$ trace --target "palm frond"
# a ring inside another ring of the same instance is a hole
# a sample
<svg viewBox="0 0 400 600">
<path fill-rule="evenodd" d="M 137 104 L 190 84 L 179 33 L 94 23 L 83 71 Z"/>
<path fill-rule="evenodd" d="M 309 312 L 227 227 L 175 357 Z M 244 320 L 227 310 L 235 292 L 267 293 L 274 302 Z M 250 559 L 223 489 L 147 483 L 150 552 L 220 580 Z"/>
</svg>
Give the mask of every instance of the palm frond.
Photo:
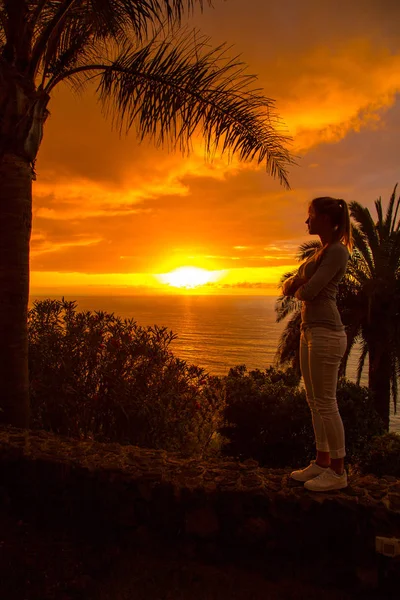
<svg viewBox="0 0 400 600">
<path fill-rule="evenodd" d="M 299 355 L 300 335 L 301 313 L 299 309 L 290 319 L 280 337 L 274 363 L 278 366 L 290 366 L 295 369 L 296 372 L 300 374 L 300 360 Z"/>
<path fill-rule="evenodd" d="M 51 89 L 55 80 L 58 80 L 68 70 L 80 64 L 84 64 L 96 55 L 99 49 L 99 42 L 94 33 L 94 29 L 93 24 L 83 18 L 68 21 L 64 23 L 60 33 L 49 41 L 42 59 L 42 86 L 45 87 L 46 77 L 48 81 L 46 88 Z"/>
<path fill-rule="evenodd" d="M 391 243 L 389 261 L 389 266 L 390 272 L 392 272 L 395 276 L 399 277 L 400 273 L 400 231 L 395 231 L 391 234 L 390 239 Z"/>
<path fill-rule="evenodd" d="M 296 260 L 303 261 L 308 258 L 320 249 L 322 248 L 322 243 L 318 240 L 311 240 L 301 244 L 296 254 Z"/>
<path fill-rule="evenodd" d="M 283 283 L 288 279 L 294 276 L 298 271 L 298 269 L 293 269 L 295 270 L 284 273 L 281 277 L 279 281 L 279 287 L 282 287 Z"/>
<path fill-rule="evenodd" d="M 244 64 L 236 59 L 227 58 L 225 45 L 209 51 L 207 38 L 197 39 L 193 35 L 183 37 L 179 43 L 169 38 L 160 42 L 155 40 L 135 51 L 125 49 L 113 63 L 88 65 L 67 71 L 61 79 L 74 75 L 95 76 L 97 70 L 100 81 L 98 88 L 105 113 L 112 113 L 121 133 L 123 127 L 127 132 L 135 123 L 140 139 L 148 136 L 161 146 L 169 145 L 174 148 L 178 146 L 184 154 L 191 149 L 190 140 L 195 132 L 201 132 L 205 141 L 207 155 L 212 156 L 218 151 L 231 157 L 236 154 L 240 160 L 255 160 L 259 163 L 265 162 L 267 172 L 281 181 L 288 188 L 287 169 L 294 161 L 286 147 L 289 138 L 276 130 L 278 119 L 274 111 L 274 102 L 261 94 L 259 90 L 250 87 L 256 77 L 244 74 Z"/>
<path fill-rule="evenodd" d="M 387 209 L 386 216 L 384 222 L 384 230 L 387 237 L 389 237 L 392 229 L 393 224 L 392 221 L 394 205 L 396 197 L 396 194 L 397 184 L 396 184 L 392 193 Z M 397 207 L 396 209 L 396 215 L 397 213 Z M 396 216 L 395 215 L 394 222 L 396 218 Z"/>
<path fill-rule="evenodd" d="M 400 197 L 399 195 L 396 206 L 394 214 L 392 221 L 392 227 L 390 233 L 391 235 L 397 230 L 400 228 L 400 217 L 396 227 L 396 221 L 400 204 Z"/>
<path fill-rule="evenodd" d="M 355 345 L 359 338 L 360 330 L 360 326 L 357 324 L 346 328 L 347 340 L 347 345 L 346 350 L 341 362 L 339 370 L 339 377 L 346 376 L 348 362 L 350 355 L 353 350 Z"/>
<path fill-rule="evenodd" d="M 278 323 L 285 319 L 287 315 L 296 310 L 300 307 L 299 301 L 293 297 L 281 295 L 277 299 L 275 304 L 276 320 Z M 293 270 L 293 271 L 283 274 L 279 282 L 278 287 L 282 289 L 284 282 L 288 279 L 292 277 L 297 273 L 297 269 Z"/>
<path fill-rule="evenodd" d="M 197 3 L 201 10 L 206 1 L 209 5 L 212 0 L 88 0 L 84 2 L 73 0 L 51 0 L 36 7 L 34 20 L 37 31 L 36 39 L 32 52 L 30 71 L 31 76 L 35 77 L 39 72 L 43 58 L 48 52 L 48 46 L 56 44 L 58 39 L 66 24 L 84 19 L 91 24 L 96 36 L 101 39 L 113 40 L 119 44 L 128 37 L 130 32 L 135 40 L 141 42 L 148 39 L 149 33 L 153 36 L 162 29 L 175 27 L 181 23 L 184 14 L 192 12 Z"/>
<path fill-rule="evenodd" d="M 380 231 L 384 224 L 383 214 L 382 203 L 381 197 L 380 197 L 374 202 L 378 218 L 377 226 Z"/>
<path fill-rule="evenodd" d="M 282 321 L 290 314 L 299 310 L 301 306 L 301 302 L 296 299 L 296 298 L 288 296 L 279 296 L 276 301 L 275 307 L 276 317 L 276 322 L 278 323 Z"/>
<path fill-rule="evenodd" d="M 352 227 L 352 231 L 354 246 L 353 254 L 358 251 L 360 256 L 355 257 L 357 262 L 362 258 L 365 262 L 368 267 L 369 272 L 369 276 L 372 277 L 375 271 L 375 267 L 374 260 L 371 249 L 368 242 L 368 239 L 362 232 L 359 228 L 353 225 Z"/>
<path fill-rule="evenodd" d="M 371 280 L 374 275 L 374 271 L 371 272 L 370 266 L 366 260 L 364 259 L 364 255 L 360 252 L 358 247 L 355 244 L 352 254 L 349 259 L 346 273 L 345 278 L 347 280 L 352 281 L 353 285 L 358 287 L 363 285 L 367 281 Z"/>
<path fill-rule="evenodd" d="M 352 217 L 356 222 L 363 238 L 370 248 L 375 267 L 379 259 L 379 240 L 376 227 L 369 210 L 361 205 L 357 202 L 354 201 L 350 203 L 350 213 Z M 352 233 L 356 233 L 355 228 Z"/>
</svg>

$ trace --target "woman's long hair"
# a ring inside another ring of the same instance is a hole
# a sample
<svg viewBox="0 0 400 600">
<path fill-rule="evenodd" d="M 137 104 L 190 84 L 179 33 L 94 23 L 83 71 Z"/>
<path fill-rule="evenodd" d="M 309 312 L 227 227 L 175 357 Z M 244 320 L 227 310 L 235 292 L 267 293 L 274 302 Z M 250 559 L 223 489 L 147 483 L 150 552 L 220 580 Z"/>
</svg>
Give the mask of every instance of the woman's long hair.
<svg viewBox="0 0 400 600">
<path fill-rule="evenodd" d="M 341 241 L 348 249 L 350 253 L 352 251 L 353 243 L 351 229 L 350 216 L 348 206 L 345 200 L 328 197 L 318 197 L 311 200 L 311 205 L 317 214 L 327 214 L 330 218 L 333 229 L 333 241 Z"/>
</svg>

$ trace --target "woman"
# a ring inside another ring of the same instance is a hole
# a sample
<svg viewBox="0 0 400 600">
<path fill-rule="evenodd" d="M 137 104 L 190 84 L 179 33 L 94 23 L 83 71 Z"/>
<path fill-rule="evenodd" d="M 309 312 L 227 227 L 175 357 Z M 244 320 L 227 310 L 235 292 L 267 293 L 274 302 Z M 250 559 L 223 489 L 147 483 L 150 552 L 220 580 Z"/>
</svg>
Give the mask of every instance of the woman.
<svg viewBox="0 0 400 600">
<path fill-rule="evenodd" d="M 347 484 L 347 475 L 344 468 L 345 446 L 345 437 L 343 425 L 337 404 L 336 393 L 339 365 L 346 349 L 347 337 L 336 304 L 338 286 L 345 272 L 352 245 L 350 218 L 347 205 L 344 200 L 327 197 L 319 197 L 311 201 L 307 222 L 309 233 L 319 235 L 322 247 L 299 267 L 297 275 L 287 280 L 283 287 L 284 295 L 292 296 L 302 301 L 300 351 L 300 365 L 306 391 L 307 400 L 311 410 L 316 443 L 316 459 L 306 468 L 292 472 L 291 477 L 298 481 L 305 482 L 303 486 L 312 491 L 326 491 L 345 488 Z"/>
</svg>

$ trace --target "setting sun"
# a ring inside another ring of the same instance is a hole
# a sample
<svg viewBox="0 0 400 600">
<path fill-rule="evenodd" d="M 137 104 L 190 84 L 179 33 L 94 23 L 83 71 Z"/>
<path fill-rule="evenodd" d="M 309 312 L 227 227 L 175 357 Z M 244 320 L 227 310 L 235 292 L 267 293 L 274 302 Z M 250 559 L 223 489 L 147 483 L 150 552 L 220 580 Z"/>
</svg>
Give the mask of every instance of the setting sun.
<svg viewBox="0 0 400 600">
<path fill-rule="evenodd" d="M 208 271 L 208 270 L 195 267 L 180 267 L 168 273 L 158 275 L 158 279 L 163 283 L 178 288 L 183 288 L 190 289 L 204 285 L 216 281 L 221 275 L 221 271 Z"/>
</svg>

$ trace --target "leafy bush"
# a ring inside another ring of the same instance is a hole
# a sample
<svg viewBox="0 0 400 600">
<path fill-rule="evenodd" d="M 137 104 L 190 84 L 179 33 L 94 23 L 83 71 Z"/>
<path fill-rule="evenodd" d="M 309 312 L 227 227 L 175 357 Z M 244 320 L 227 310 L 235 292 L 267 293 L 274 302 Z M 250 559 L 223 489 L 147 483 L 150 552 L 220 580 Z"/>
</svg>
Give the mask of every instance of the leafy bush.
<svg viewBox="0 0 400 600">
<path fill-rule="evenodd" d="M 221 423 L 225 400 L 223 384 L 219 378 L 208 376 L 203 369 L 189 365 L 184 361 L 174 357 L 168 346 L 176 336 L 165 328 L 140 326 L 132 319 L 124 320 L 104 312 L 77 312 L 75 303 L 62 300 L 36 301 L 29 313 L 29 362 L 31 389 L 32 426 L 79 438 L 90 437 L 100 441 L 128 443 L 149 447 L 202 455 L 210 451 L 215 446 L 216 432 Z"/>
<path fill-rule="evenodd" d="M 291 370 L 281 372 L 271 367 L 264 372 L 258 370 L 247 372 L 246 367 L 242 366 L 231 369 L 226 379 L 226 401 L 225 418 L 227 423 L 221 428 L 221 432 L 229 441 L 223 449 L 224 454 L 245 458 L 254 458 L 262 464 L 273 467 L 298 466 L 307 463 L 315 454 L 315 444 L 310 411 L 306 401 L 305 392 L 296 385 L 296 373 Z M 346 432 L 347 461 L 357 460 L 361 450 L 373 436 L 383 431 L 383 426 L 374 409 L 371 394 L 367 388 L 363 388 L 345 380 L 341 380 L 338 387 L 338 401 Z"/>
<path fill-rule="evenodd" d="M 393 433 L 386 433 L 382 435 L 374 437 L 359 455 L 359 460 L 356 466 L 359 471 L 363 473 L 371 473 L 381 477 L 385 475 L 390 475 L 400 478 L 400 434 Z"/>
<path fill-rule="evenodd" d="M 344 378 L 339 381 L 337 392 L 337 396 L 339 408 L 345 428 L 347 459 L 353 463 L 357 462 L 360 456 L 368 446 L 374 436 L 383 434 L 385 430 L 384 425 L 381 419 L 375 409 L 373 395 L 369 388 L 364 386 L 360 386 Z"/>
<path fill-rule="evenodd" d="M 203 369 L 191 365 L 173 356 L 169 346 L 176 336 L 165 328 L 138 326 L 134 320 L 124 320 L 104 312 L 77 312 L 75 303 L 62 300 L 37 301 L 29 312 L 29 361 L 31 388 L 32 426 L 71 436 L 109 442 L 115 441 L 203 456 L 218 453 L 244 458 L 253 458 L 270 467 L 296 466 L 304 464 L 316 454 L 311 418 L 304 391 L 298 385 L 298 375 L 293 369 L 279 370 L 272 368 L 247 372 L 244 365 L 232 368 L 224 379 L 207 375 Z M 341 379 L 338 389 L 338 400 L 346 431 L 347 457 L 351 462 L 370 465 L 365 449 L 370 450 L 372 437 L 383 433 L 383 426 L 374 410 L 370 390 Z M 377 465 L 382 448 L 376 438 L 373 442 Z M 388 443 L 389 456 L 395 455 Z"/>
<path fill-rule="evenodd" d="M 250 458 L 257 459 L 261 464 L 277 467 L 299 464 L 311 456 L 314 450 L 312 425 L 304 392 L 295 385 L 295 377 L 291 378 L 292 374 L 270 368 L 263 372 L 258 370 L 247 372 L 246 367 L 242 366 L 230 370 L 226 380 L 226 401 L 225 418 L 228 424 L 221 428 L 221 433 L 230 441 L 223 447 L 223 453 L 243 459 Z"/>
</svg>

